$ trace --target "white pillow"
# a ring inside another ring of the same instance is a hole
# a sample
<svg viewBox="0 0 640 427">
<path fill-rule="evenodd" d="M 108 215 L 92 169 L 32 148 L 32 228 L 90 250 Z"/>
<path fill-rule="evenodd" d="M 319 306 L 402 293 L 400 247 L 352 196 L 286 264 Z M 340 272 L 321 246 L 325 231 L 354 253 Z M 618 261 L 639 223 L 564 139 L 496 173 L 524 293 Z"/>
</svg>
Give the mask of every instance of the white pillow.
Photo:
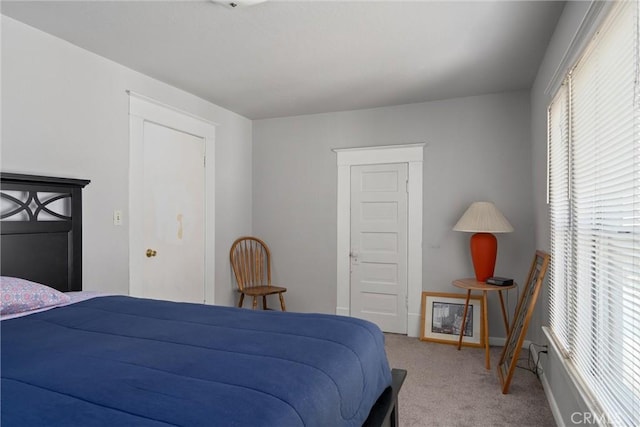
<svg viewBox="0 0 640 427">
<path fill-rule="evenodd" d="M 70 297 L 50 287 L 23 279 L 12 277 L 0 276 L 0 315 L 20 313 L 47 307 L 50 307 L 70 302 Z"/>
</svg>

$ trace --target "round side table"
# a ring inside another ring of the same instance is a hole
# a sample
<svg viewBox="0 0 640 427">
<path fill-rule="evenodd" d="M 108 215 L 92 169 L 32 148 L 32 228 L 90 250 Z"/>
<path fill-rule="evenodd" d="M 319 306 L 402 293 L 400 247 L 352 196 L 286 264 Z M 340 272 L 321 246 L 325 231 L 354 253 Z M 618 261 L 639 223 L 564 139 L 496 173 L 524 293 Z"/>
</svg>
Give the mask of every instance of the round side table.
<svg viewBox="0 0 640 427">
<path fill-rule="evenodd" d="M 465 306 L 463 314 L 462 322 L 458 346 L 459 351 L 462 344 L 464 332 L 466 325 L 466 320 L 470 297 L 472 291 L 482 291 L 483 307 L 483 327 L 484 333 L 485 355 L 486 362 L 485 366 L 488 371 L 490 368 L 490 361 L 488 316 L 487 293 L 490 291 L 498 291 L 502 313 L 506 331 L 508 336 L 509 330 L 509 325 L 502 292 L 503 291 L 515 288 L 518 285 L 514 282 L 513 284 L 501 286 L 497 285 L 492 285 L 480 282 L 473 278 L 456 279 L 451 283 L 456 287 L 467 290 L 467 294 Z"/>
</svg>

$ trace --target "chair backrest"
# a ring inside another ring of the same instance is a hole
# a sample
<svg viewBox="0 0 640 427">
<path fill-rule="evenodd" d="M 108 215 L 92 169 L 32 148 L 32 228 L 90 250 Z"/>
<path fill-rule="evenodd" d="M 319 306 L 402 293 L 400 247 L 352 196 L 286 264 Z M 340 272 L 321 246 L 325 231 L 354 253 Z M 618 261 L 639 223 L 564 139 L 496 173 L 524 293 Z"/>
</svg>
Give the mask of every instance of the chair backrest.
<svg viewBox="0 0 640 427">
<path fill-rule="evenodd" d="M 237 239 L 233 244 L 230 251 L 230 259 L 239 289 L 242 291 L 248 288 L 259 286 L 271 286 L 270 250 L 264 241 L 258 238 L 246 236 Z"/>
</svg>

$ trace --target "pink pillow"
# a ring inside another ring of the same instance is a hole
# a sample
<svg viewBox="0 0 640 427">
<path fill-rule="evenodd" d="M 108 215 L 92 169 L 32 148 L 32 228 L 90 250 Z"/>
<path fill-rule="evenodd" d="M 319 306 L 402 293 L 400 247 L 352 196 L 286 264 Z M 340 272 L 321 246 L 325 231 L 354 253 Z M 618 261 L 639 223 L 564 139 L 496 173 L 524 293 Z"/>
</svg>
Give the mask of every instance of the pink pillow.
<svg viewBox="0 0 640 427">
<path fill-rule="evenodd" d="M 0 299 L 1 301 L 0 314 L 3 315 L 19 313 L 66 303 L 70 302 L 70 297 L 50 287 L 37 283 L 18 278 L 2 276 L 0 279 Z"/>
</svg>

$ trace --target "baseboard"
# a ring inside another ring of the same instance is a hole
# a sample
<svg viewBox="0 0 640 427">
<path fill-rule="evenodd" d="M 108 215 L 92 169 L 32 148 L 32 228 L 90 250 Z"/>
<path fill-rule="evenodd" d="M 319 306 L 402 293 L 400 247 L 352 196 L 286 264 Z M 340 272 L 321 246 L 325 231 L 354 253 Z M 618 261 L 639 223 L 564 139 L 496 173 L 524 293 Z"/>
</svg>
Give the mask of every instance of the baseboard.
<svg viewBox="0 0 640 427">
<path fill-rule="evenodd" d="M 408 316 L 407 335 L 410 337 L 420 337 L 420 327 L 421 315 L 418 313 L 409 313 Z"/>
<path fill-rule="evenodd" d="M 495 346 L 504 347 L 504 346 L 506 342 L 506 338 L 504 337 L 489 337 L 489 342 L 490 346 Z M 522 348 L 527 349 L 529 349 L 530 346 L 532 341 L 526 340 L 524 342 L 523 340 Z"/>
<path fill-rule="evenodd" d="M 336 315 L 346 316 L 350 316 L 350 311 L 349 307 L 336 307 Z"/>
<path fill-rule="evenodd" d="M 549 383 L 544 372 L 540 375 L 540 379 L 551 411 L 557 426 L 560 427 L 566 427 L 560 409 L 554 396 Z M 537 352 L 535 357 L 534 355 L 534 362 L 537 364 L 538 357 Z"/>
</svg>

